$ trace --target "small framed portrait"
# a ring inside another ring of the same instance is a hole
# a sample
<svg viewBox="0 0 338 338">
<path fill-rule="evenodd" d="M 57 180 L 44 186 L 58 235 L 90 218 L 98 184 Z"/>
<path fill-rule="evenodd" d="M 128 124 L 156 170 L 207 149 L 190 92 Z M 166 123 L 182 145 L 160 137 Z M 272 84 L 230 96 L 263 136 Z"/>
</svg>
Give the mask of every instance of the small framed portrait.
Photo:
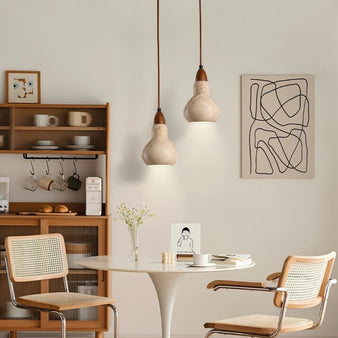
<svg viewBox="0 0 338 338">
<path fill-rule="evenodd" d="M 199 223 L 171 223 L 171 251 L 179 255 L 191 255 L 195 253 L 200 253 L 200 229 L 201 227 Z"/>
<path fill-rule="evenodd" d="M 6 91 L 7 103 L 40 103 L 40 71 L 6 71 Z"/>
</svg>

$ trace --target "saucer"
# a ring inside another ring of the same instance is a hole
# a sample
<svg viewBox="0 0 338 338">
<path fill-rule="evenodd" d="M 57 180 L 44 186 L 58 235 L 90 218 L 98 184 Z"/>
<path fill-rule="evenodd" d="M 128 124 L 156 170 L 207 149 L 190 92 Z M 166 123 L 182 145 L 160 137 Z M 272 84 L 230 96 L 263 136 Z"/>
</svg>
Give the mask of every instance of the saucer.
<svg viewBox="0 0 338 338">
<path fill-rule="evenodd" d="M 71 149 L 80 150 L 89 149 L 93 149 L 96 147 L 93 145 L 79 145 L 73 144 L 75 145 L 67 145 L 66 148 Z"/>
<path fill-rule="evenodd" d="M 59 146 L 55 145 L 34 145 L 33 144 L 32 149 L 37 150 L 55 150 L 59 149 Z"/>
<path fill-rule="evenodd" d="M 213 267 L 217 265 L 214 263 L 209 263 L 206 265 L 199 265 L 191 264 L 187 266 L 190 267 L 195 267 L 200 268 Z"/>
</svg>

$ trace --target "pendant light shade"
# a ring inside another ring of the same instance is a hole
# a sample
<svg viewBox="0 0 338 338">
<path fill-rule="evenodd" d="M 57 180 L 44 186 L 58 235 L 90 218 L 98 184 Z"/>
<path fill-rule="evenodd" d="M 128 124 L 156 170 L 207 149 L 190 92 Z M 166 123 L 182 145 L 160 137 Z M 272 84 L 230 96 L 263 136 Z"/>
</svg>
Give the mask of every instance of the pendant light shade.
<svg viewBox="0 0 338 338">
<path fill-rule="evenodd" d="M 209 95 L 209 84 L 207 79 L 207 75 L 202 66 L 200 68 L 197 72 L 193 90 L 193 96 L 186 105 L 184 109 L 184 115 L 187 121 L 192 122 L 216 122 L 217 119 L 220 113 L 219 109 L 215 102 Z"/>
<path fill-rule="evenodd" d="M 201 4 L 201 0 L 199 0 L 199 21 L 200 43 L 200 64 L 199 69 L 197 73 L 193 89 L 193 96 L 186 105 L 184 109 L 184 115 L 187 121 L 192 122 L 216 122 L 220 112 L 215 102 L 209 95 L 209 85 L 207 75 L 203 68 L 202 61 L 202 25 Z"/>
<path fill-rule="evenodd" d="M 150 165 L 171 165 L 175 164 L 177 157 L 177 153 L 175 148 L 172 142 L 168 138 L 168 129 L 165 122 L 165 118 L 161 110 L 160 105 L 160 51 L 159 44 L 160 46 L 159 33 L 159 0 L 157 0 L 157 69 L 158 91 L 157 95 L 158 103 L 158 107 L 157 112 L 154 119 L 153 130 L 153 137 L 148 143 L 143 150 L 142 157 L 145 164 Z"/>
<path fill-rule="evenodd" d="M 162 112 L 159 110 L 155 116 L 153 128 L 153 136 L 152 138 L 145 147 L 142 154 L 143 161 L 148 165 L 171 165 L 175 164 L 177 157 L 177 153 L 175 148 L 172 142 L 168 138 L 168 131 L 167 127 L 165 123 L 165 118 Z"/>
</svg>

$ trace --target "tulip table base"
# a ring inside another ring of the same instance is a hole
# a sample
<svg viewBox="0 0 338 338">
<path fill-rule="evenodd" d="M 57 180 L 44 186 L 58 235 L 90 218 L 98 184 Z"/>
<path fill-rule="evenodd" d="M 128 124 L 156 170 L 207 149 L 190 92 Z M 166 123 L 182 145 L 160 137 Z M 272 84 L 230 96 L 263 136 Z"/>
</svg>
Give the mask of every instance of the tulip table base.
<svg viewBox="0 0 338 338">
<path fill-rule="evenodd" d="M 151 279 L 156 290 L 160 308 L 162 328 L 162 338 L 170 338 L 171 334 L 171 323 L 176 291 L 180 281 L 186 273 L 192 274 L 218 272 L 248 268 L 253 267 L 255 263 L 243 266 L 235 266 L 222 263 L 206 267 L 192 267 L 186 262 L 177 262 L 174 264 L 165 264 L 153 259 L 146 259 L 135 262 L 118 261 L 111 256 L 97 256 L 93 257 L 89 257 L 75 263 L 86 268 L 98 270 L 143 273 L 147 273 Z"/>
</svg>

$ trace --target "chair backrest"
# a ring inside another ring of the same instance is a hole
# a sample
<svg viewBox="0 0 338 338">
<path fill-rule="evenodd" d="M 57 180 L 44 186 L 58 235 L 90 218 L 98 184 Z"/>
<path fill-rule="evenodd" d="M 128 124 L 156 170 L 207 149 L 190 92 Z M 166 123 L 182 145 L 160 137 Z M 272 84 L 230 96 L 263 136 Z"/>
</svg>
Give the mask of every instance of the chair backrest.
<svg viewBox="0 0 338 338">
<path fill-rule="evenodd" d="M 290 256 L 285 260 L 279 280 L 278 286 L 287 288 L 289 297 L 287 308 L 305 308 L 312 307 L 322 302 L 326 286 L 330 278 L 331 273 L 336 255 L 335 251 L 322 256 Z M 283 300 L 283 293 L 276 293 L 274 300 L 274 304 L 280 308 Z"/>
<path fill-rule="evenodd" d="M 5 245 L 10 277 L 13 282 L 21 282 L 34 281 L 65 277 L 68 273 L 68 265 L 63 235 L 54 233 L 52 234 L 25 236 L 10 236 L 5 239 Z"/>
</svg>

